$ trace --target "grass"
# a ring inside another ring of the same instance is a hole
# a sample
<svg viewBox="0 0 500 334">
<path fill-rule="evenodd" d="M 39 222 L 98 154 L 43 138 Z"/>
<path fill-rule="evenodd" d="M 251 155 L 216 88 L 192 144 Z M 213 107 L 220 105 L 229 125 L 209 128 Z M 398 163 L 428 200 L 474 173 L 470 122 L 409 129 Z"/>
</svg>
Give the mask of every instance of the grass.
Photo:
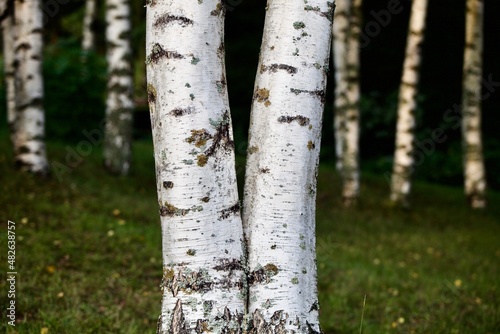
<svg viewBox="0 0 500 334">
<path fill-rule="evenodd" d="M 362 197 L 358 209 L 341 209 L 339 180 L 332 166 L 324 165 L 320 168 L 317 212 L 319 285 L 322 326 L 325 334 L 344 333 L 359 333 L 363 311 L 362 334 L 397 333 L 500 333 L 500 193 L 489 194 L 490 208 L 483 212 L 473 212 L 466 207 L 461 189 L 416 183 L 412 202 L 414 208 L 409 211 L 394 209 L 384 204 L 389 189 L 383 176 L 363 175 Z M 12 155 L 7 135 L 0 135 L 0 205 L 2 212 L 2 227 L 8 219 L 16 222 L 17 320 L 15 329 L 8 326 L 9 333 L 154 333 L 160 308 L 161 242 L 151 142 L 136 142 L 134 149 L 134 167 L 130 177 L 112 177 L 103 171 L 99 148 L 95 148 L 82 164 L 64 176 L 61 183 L 56 177 L 42 179 L 15 172 L 12 166 Z M 65 145 L 51 142 L 47 148 L 52 161 L 65 162 Z M 1 272 L 6 272 L 6 246 L 2 246 Z M 2 306 L 7 289 L 6 280 L 1 280 Z M 0 327 L 7 327 L 4 316 Z"/>
</svg>

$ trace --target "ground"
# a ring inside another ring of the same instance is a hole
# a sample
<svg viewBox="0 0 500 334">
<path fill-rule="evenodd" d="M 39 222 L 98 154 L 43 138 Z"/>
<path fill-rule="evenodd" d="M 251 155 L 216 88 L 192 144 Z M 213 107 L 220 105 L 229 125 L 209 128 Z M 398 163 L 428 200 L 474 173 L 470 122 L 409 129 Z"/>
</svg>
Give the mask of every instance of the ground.
<svg viewBox="0 0 500 334">
<path fill-rule="evenodd" d="M 317 212 L 319 285 L 321 321 L 325 334 L 361 332 L 366 334 L 395 333 L 500 333 L 500 193 L 489 193 L 490 208 L 484 212 L 475 212 L 467 209 L 461 189 L 419 183 L 415 186 L 411 210 L 394 209 L 387 205 L 389 186 L 382 175 L 362 175 L 362 195 L 358 209 L 341 209 L 340 186 L 334 167 L 324 163 L 320 168 Z M 140 141 L 134 144 L 134 166 L 129 177 L 109 176 L 102 167 L 101 149 L 93 146 L 91 155 L 85 156 L 82 163 L 64 174 L 60 181 L 54 174 L 49 180 L 17 173 L 13 169 L 11 150 L 7 135 L 1 134 L 0 139 L 0 204 L 3 219 L 16 222 L 16 327 L 9 326 L 9 333 L 155 333 L 161 298 L 160 285 L 162 271 L 160 230 L 151 142 Z M 57 143 L 48 143 L 49 161 L 65 164 L 67 146 Z M 7 291 L 7 282 L 3 279 L 0 283 L 2 294 Z M 2 254 L 1 271 L 7 272 L 5 258 Z M 0 327 L 8 326 L 3 318 Z"/>
</svg>

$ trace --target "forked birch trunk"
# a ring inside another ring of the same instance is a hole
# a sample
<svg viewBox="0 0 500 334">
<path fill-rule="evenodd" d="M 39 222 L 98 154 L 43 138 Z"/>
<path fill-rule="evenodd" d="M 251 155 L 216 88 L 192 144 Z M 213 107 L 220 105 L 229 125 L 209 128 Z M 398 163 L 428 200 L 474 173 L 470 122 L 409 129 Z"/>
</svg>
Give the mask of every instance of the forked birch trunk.
<svg viewBox="0 0 500 334">
<path fill-rule="evenodd" d="M 45 134 L 45 117 L 43 105 L 44 97 L 44 90 L 42 70 L 43 40 L 42 36 L 43 26 L 43 19 L 40 0 L 33 0 L 29 1 L 15 0 L 14 5 L 15 21 L 14 62 L 15 84 L 15 115 L 10 117 L 11 127 L 16 164 L 21 170 L 43 175 L 48 174 L 49 168 L 44 140 Z"/>
<path fill-rule="evenodd" d="M 483 36 L 483 0 L 467 0 L 466 5 L 466 38 L 464 58 L 463 99 L 463 114 L 462 125 L 465 192 L 471 207 L 477 209 L 486 207 L 486 182 L 481 133 L 481 88 L 482 66 Z"/>
<path fill-rule="evenodd" d="M 391 184 L 391 192 L 390 199 L 395 205 L 408 206 L 408 198 L 411 188 L 411 176 L 415 168 L 414 163 L 414 152 L 415 130 L 416 122 L 415 115 L 417 104 L 416 98 L 419 81 L 419 74 L 421 62 L 421 48 L 424 38 L 426 13 L 427 9 L 427 0 L 414 0 L 412 6 L 406 49 L 406 53 L 399 95 L 398 112 L 396 131 L 395 151 Z"/>
<path fill-rule="evenodd" d="M 333 3 L 321 0 L 308 1 L 268 0 L 267 12 L 252 106 L 245 186 L 243 222 L 248 245 L 249 285 L 249 333 L 320 333 L 315 258 L 315 204 L 321 129 L 332 31 Z"/>
<path fill-rule="evenodd" d="M 86 0 L 85 5 L 85 10 L 83 26 L 83 31 L 82 50 L 89 52 L 88 51 L 94 50 L 95 46 L 95 37 L 93 28 L 93 24 L 95 19 L 96 11 L 96 0 Z"/>
<path fill-rule="evenodd" d="M 131 162 L 132 129 L 134 103 L 133 98 L 133 81 L 131 36 L 130 0 L 106 0 L 106 17 L 107 27 L 106 31 L 108 74 L 106 109 L 106 120 L 104 150 L 104 165 L 110 172 L 123 175 L 127 174 L 130 168 Z"/>
<path fill-rule="evenodd" d="M 224 4 L 219 0 L 190 1 L 180 0 L 164 1 L 148 0 L 147 5 L 147 62 L 148 96 L 152 126 L 159 207 L 162 229 L 164 272 L 162 285 L 163 297 L 157 333 L 240 333 L 245 312 L 246 292 L 245 259 L 242 227 L 236 180 L 234 146 L 226 83 L 224 40 Z"/>
</svg>

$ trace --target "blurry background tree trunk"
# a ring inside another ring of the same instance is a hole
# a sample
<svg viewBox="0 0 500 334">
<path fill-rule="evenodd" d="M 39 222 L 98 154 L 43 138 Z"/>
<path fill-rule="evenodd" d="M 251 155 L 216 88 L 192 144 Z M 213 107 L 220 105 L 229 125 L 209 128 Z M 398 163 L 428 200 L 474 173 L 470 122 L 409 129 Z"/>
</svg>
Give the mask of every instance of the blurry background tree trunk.
<svg viewBox="0 0 500 334">
<path fill-rule="evenodd" d="M 236 179 L 234 145 L 226 83 L 224 40 L 224 4 L 219 0 L 206 0 L 202 2 L 177 0 L 160 2 L 150 1 L 147 5 L 146 34 L 148 93 L 155 156 L 158 197 L 162 227 L 164 274 L 162 283 L 163 298 L 157 333 L 240 333 L 245 311 L 246 295 L 245 258 L 242 226 Z"/>
<path fill-rule="evenodd" d="M 0 13 L 2 16 L 1 29 L 2 27 L 4 72 L 5 78 L 7 108 L 7 119 L 10 130 L 11 140 L 14 145 L 15 140 L 14 138 L 15 132 L 14 128 L 16 113 L 15 88 L 14 56 L 14 33 L 15 35 L 14 26 L 14 20 L 13 13 L 14 15 L 13 1 L 2 0 L 1 4 Z"/>
<path fill-rule="evenodd" d="M 244 196 L 243 222 L 248 248 L 250 333 L 320 333 L 316 276 L 315 227 L 316 178 L 318 165 L 327 71 L 331 42 L 333 7 L 332 2 L 320 0 L 308 1 L 307 6 L 298 1 L 280 0 L 268 0 L 267 12 L 252 105 Z"/>
<path fill-rule="evenodd" d="M 134 103 L 133 98 L 133 79 L 131 37 L 130 0 L 106 0 L 106 20 L 107 26 L 106 31 L 108 75 L 106 110 L 106 121 L 104 151 L 104 162 L 106 167 L 110 172 L 124 175 L 128 173 L 131 161 L 132 128 Z"/>
<path fill-rule="evenodd" d="M 86 0 L 85 7 L 84 22 L 83 27 L 82 50 L 86 51 L 90 51 L 94 50 L 95 46 L 95 40 L 94 31 L 93 27 L 96 13 L 96 0 Z"/>
<path fill-rule="evenodd" d="M 359 104 L 360 100 L 359 69 L 359 42 L 361 26 L 361 0 L 345 0 L 337 2 L 335 16 L 335 22 L 333 30 L 334 40 L 333 46 L 335 59 L 335 74 L 336 82 L 334 126 L 335 132 L 337 167 L 342 176 L 343 184 L 342 194 L 344 205 L 349 206 L 355 205 L 359 196 Z"/>
<path fill-rule="evenodd" d="M 483 0 L 467 0 L 466 5 L 466 36 L 464 58 L 463 97 L 462 113 L 463 154 L 464 168 L 465 190 L 466 195 L 472 208 L 484 208 L 486 204 L 485 191 L 486 193 L 486 182 L 481 133 L 481 89 L 482 67 L 483 37 Z"/>
<path fill-rule="evenodd" d="M 407 206 L 411 187 L 411 176 L 415 168 L 414 163 L 414 148 L 416 119 L 415 115 L 417 106 L 417 90 L 419 82 L 419 76 L 421 61 L 421 51 L 424 38 L 426 13 L 427 9 L 427 0 L 413 0 L 407 40 L 406 52 L 399 94 L 398 112 L 393 170 L 391 181 L 391 193 L 390 197 L 392 202 L 398 205 Z"/>
<path fill-rule="evenodd" d="M 14 5 L 15 30 L 14 53 L 15 95 L 15 116 L 11 117 L 13 136 L 16 165 L 22 170 L 44 175 L 49 173 L 49 168 L 44 141 L 45 133 L 45 117 L 43 105 L 44 97 L 44 89 L 42 69 L 43 49 L 43 19 L 40 0 L 33 0 L 29 1 L 15 0 Z"/>
</svg>

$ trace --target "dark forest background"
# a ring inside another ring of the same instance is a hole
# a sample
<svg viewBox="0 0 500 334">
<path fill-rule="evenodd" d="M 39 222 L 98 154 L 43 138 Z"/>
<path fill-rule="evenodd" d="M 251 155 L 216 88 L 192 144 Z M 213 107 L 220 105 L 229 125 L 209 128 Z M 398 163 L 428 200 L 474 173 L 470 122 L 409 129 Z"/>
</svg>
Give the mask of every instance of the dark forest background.
<svg viewBox="0 0 500 334">
<path fill-rule="evenodd" d="M 429 0 L 426 37 L 424 44 L 418 114 L 417 148 L 419 155 L 415 177 L 429 181 L 461 186 L 462 180 L 461 136 L 456 113 L 454 119 L 444 117 L 446 111 L 461 103 L 462 68 L 465 26 L 465 0 Z M 103 2 L 99 2 L 100 12 L 94 26 L 97 35 L 97 50 L 82 64 L 80 47 L 84 4 L 82 0 L 66 1 L 49 0 L 43 1 L 46 20 L 46 47 L 44 68 L 46 96 L 47 140 L 75 143 L 83 138 L 82 131 L 96 128 L 104 115 L 104 104 L 106 73 L 104 33 L 105 29 Z M 406 38 L 411 2 L 407 0 L 401 0 L 402 13 L 391 16 L 391 21 L 361 49 L 361 63 L 362 111 L 361 157 L 362 171 L 374 173 L 387 173 L 391 171 L 397 107 L 397 96 L 404 58 Z M 226 32 L 227 74 L 237 151 L 241 155 L 245 154 L 251 102 L 265 15 L 266 0 L 229 1 L 226 19 Z M 496 87 L 483 86 L 483 94 L 488 97 L 483 100 L 483 129 L 484 149 L 489 186 L 500 190 L 500 137 L 498 128 L 500 124 L 500 51 L 498 47 L 500 2 L 496 0 L 485 0 L 485 12 L 484 79 L 499 83 Z M 140 140 L 150 138 L 149 116 L 145 95 L 145 9 L 143 0 L 133 0 L 133 38 L 136 86 L 135 139 Z M 331 65 L 324 121 L 321 158 L 323 163 L 334 163 L 333 109 L 334 73 Z M 364 0 L 364 30 L 368 22 L 376 21 L 373 13 L 387 9 L 388 0 Z M 446 140 L 441 143 L 430 143 L 431 131 L 438 128 L 445 130 Z M 0 88 L 0 106 L 5 110 L 5 87 L 2 80 Z M 6 130 L 5 116 L 0 118 L 0 129 Z"/>
</svg>

